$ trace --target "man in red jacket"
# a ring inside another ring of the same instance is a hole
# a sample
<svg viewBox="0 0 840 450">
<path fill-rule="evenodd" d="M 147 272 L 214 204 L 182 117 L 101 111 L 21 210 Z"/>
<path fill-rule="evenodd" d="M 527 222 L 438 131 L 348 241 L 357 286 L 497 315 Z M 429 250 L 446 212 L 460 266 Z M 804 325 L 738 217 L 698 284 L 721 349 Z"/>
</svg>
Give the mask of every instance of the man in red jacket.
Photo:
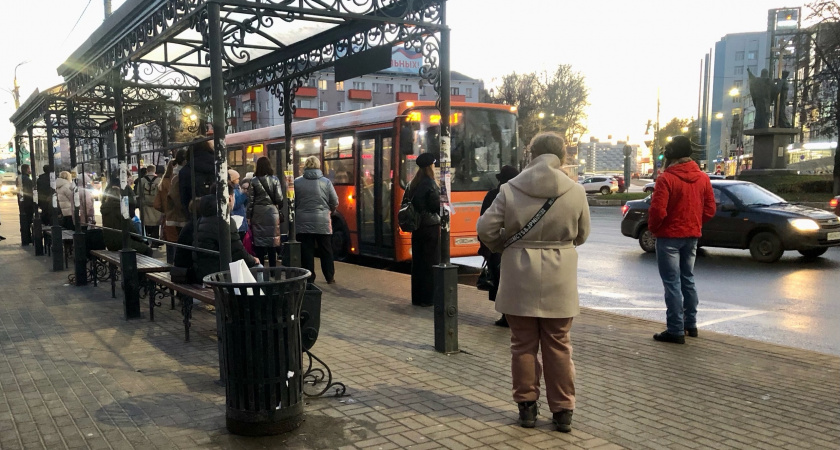
<svg viewBox="0 0 840 450">
<path fill-rule="evenodd" d="M 702 225 L 714 216 L 716 209 L 714 195 L 709 178 L 691 158 L 692 149 L 690 140 L 684 136 L 675 136 L 665 147 L 666 168 L 657 180 L 649 211 L 648 228 L 656 238 L 656 251 L 659 270 L 664 286 L 667 311 L 667 330 L 653 335 L 656 341 L 684 344 L 686 334 L 697 338 L 696 314 L 699 300 L 695 287 L 693 271 L 698 240 L 702 234 Z"/>
</svg>

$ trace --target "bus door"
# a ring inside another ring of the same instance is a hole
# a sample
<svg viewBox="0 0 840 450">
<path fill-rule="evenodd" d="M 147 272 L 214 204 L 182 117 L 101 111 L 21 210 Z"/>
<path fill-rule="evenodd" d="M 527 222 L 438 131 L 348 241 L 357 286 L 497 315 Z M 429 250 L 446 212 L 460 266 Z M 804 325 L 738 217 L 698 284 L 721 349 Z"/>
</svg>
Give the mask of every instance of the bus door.
<svg viewBox="0 0 840 450">
<path fill-rule="evenodd" d="M 384 130 L 358 133 L 359 164 L 357 193 L 359 244 L 361 254 L 390 258 L 395 258 L 394 245 L 393 204 L 393 171 L 392 130 Z"/>
</svg>

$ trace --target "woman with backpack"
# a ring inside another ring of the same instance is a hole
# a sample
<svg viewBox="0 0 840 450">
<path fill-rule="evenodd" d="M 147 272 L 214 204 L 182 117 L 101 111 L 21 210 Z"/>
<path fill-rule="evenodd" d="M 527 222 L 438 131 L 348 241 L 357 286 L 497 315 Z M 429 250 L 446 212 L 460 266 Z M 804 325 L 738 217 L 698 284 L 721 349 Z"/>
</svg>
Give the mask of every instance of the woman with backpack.
<svg viewBox="0 0 840 450">
<path fill-rule="evenodd" d="M 263 266 L 267 255 L 269 267 L 276 267 L 277 251 L 281 243 L 281 234 L 280 225 L 282 217 L 280 213 L 284 199 L 280 180 L 275 176 L 270 161 L 267 157 L 260 157 L 257 161 L 256 171 L 248 189 L 248 201 L 246 211 L 246 218 L 251 229 L 254 249 L 260 262 Z"/>
<path fill-rule="evenodd" d="M 433 165 L 436 161 L 435 157 L 429 153 L 423 153 L 416 159 L 417 171 L 404 195 L 402 205 L 410 202 L 419 218 L 418 228 L 413 231 L 411 236 L 412 256 L 411 283 L 411 299 L 413 305 L 424 307 L 433 306 L 434 287 L 433 280 L 433 266 L 440 263 L 440 252 L 439 248 L 440 234 L 440 190 L 435 180 Z"/>
</svg>

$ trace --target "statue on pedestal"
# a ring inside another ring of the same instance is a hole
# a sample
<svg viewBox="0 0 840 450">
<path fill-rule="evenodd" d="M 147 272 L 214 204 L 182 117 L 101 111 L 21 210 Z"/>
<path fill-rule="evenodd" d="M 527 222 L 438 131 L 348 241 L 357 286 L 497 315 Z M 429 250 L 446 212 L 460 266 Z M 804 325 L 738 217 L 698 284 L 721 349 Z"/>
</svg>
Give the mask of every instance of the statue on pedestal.
<svg viewBox="0 0 840 450">
<path fill-rule="evenodd" d="M 769 77 L 769 73 L 767 69 L 762 69 L 760 77 L 756 77 L 748 68 L 747 70 L 749 78 L 749 90 L 755 109 L 754 129 L 762 129 L 769 128 L 770 108 L 776 94 L 776 88 L 773 82 Z"/>
</svg>

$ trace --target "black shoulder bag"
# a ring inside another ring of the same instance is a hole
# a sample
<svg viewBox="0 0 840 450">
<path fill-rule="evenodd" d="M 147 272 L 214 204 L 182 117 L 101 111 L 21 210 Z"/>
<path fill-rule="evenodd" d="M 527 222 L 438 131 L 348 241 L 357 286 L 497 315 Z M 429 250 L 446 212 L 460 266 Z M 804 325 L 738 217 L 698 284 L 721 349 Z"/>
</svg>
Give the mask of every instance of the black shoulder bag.
<svg viewBox="0 0 840 450">
<path fill-rule="evenodd" d="M 413 202 L 414 195 L 408 198 L 408 194 L 411 193 L 409 188 L 405 195 L 400 209 L 398 212 L 398 223 L 403 232 L 415 232 L 420 226 L 421 216 L 414 207 Z"/>
<path fill-rule="evenodd" d="M 504 246 L 506 248 L 519 240 L 531 230 L 542 218 L 559 197 L 555 197 L 547 200 L 527 224 L 515 234 L 505 241 Z"/>
</svg>

